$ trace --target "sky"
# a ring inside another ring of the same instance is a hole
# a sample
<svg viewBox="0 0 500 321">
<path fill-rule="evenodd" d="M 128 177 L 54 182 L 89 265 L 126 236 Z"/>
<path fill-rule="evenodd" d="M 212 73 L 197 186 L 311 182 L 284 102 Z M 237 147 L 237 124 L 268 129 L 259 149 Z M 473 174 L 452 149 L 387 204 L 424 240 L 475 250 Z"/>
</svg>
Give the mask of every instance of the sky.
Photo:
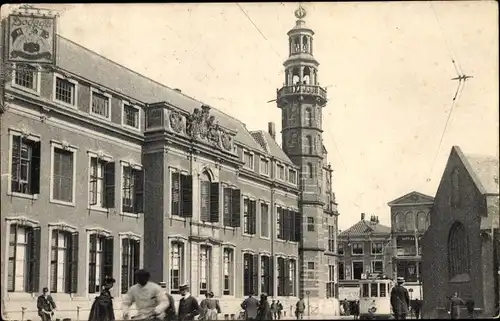
<svg viewBox="0 0 500 321">
<path fill-rule="evenodd" d="M 464 153 L 498 155 L 498 104 L 498 4 L 494 1 L 433 1 L 429 2 L 341 2 L 302 3 L 307 12 L 306 24 L 315 31 L 314 55 L 320 63 L 318 77 L 320 84 L 327 87 L 329 102 L 323 110 L 323 137 L 334 172 L 333 184 L 339 211 L 339 229 L 344 230 L 359 220 L 362 212 L 378 216 L 382 224 L 390 225 L 390 210 L 386 203 L 414 190 L 434 197 L 452 145 L 459 145 Z M 288 39 L 286 33 L 294 26 L 296 3 L 234 3 L 144 4 L 93 4 L 39 5 L 60 10 L 58 33 L 114 61 L 172 88 L 180 88 L 183 92 L 243 121 L 249 130 L 267 130 L 268 121 L 275 121 L 277 132 L 281 132 L 281 114 L 275 102 L 266 103 L 276 98 L 276 89 L 283 85 L 284 77 L 283 63 L 288 54 Z M 466 84 L 455 104 L 440 149 L 439 144 L 457 86 L 451 78 L 458 76 L 451 59 L 456 61 L 460 73 L 474 76 Z M 255 25 L 246 17 L 242 10 L 246 12 Z"/>
</svg>

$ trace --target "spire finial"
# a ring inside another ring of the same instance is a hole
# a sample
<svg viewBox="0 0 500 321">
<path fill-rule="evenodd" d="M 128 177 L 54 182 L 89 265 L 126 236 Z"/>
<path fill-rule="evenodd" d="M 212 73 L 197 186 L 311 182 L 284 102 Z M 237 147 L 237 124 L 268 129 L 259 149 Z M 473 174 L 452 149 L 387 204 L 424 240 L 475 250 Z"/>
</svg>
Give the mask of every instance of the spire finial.
<svg viewBox="0 0 500 321">
<path fill-rule="evenodd" d="M 299 4 L 299 8 L 294 12 L 296 18 L 301 19 L 302 19 L 306 16 L 307 12 L 302 6 L 303 5 Z"/>
</svg>

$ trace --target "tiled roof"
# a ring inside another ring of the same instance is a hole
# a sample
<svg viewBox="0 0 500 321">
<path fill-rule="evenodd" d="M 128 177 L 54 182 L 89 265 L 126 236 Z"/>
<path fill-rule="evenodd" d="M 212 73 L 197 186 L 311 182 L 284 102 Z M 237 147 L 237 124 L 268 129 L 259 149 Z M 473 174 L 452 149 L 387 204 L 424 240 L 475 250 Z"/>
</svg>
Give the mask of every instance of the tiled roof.
<svg viewBox="0 0 500 321">
<path fill-rule="evenodd" d="M 269 153 L 269 149 L 265 140 L 265 139 L 262 134 L 263 131 L 252 131 L 250 132 L 255 141 L 268 153 Z"/>
<path fill-rule="evenodd" d="M 77 44 L 72 41 L 61 36 L 57 36 L 57 66 L 69 72 L 113 90 L 143 103 L 152 103 L 164 101 L 184 110 L 191 113 L 196 108 L 201 106 L 203 103 L 197 100 L 137 73 L 104 57 Z M 236 141 L 256 150 L 262 150 L 261 146 L 255 142 L 251 135 L 242 122 L 212 107 L 211 112 L 219 122 L 223 126 L 236 131 Z"/>
<path fill-rule="evenodd" d="M 256 140 L 265 151 L 279 160 L 283 161 L 289 164 L 293 164 L 289 157 L 285 153 L 280 147 L 277 143 L 268 132 L 260 130 L 262 131 L 252 131 L 251 133 L 252 137 Z"/>
<path fill-rule="evenodd" d="M 391 228 L 382 224 L 369 221 L 365 220 L 362 220 L 357 223 L 339 234 L 339 237 L 356 236 L 366 236 L 376 234 L 391 234 Z"/>
<path fill-rule="evenodd" d="M 499 194 L 499 161 L 498 157 L 496 157 L 485 155 L 479 155 L 465 154 L 465 156 L 474 173 L 478 179 L 483 188 L 486 193 L 491 194 Z"/>
</svg>

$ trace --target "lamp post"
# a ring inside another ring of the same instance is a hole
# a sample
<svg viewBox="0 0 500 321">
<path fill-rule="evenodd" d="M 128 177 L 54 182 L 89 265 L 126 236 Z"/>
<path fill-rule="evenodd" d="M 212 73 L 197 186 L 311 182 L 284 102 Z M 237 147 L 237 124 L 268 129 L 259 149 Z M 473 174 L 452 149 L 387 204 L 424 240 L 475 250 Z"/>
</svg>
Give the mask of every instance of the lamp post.
<svg viewBox="0 0 500 321">
<path fill-rule="evenodd" d="M 306 291 L 307 300 L 308 310 L 308 316 L 312 315 L 311 314 L 310 301 L 310 291 Z"/>
</svg>

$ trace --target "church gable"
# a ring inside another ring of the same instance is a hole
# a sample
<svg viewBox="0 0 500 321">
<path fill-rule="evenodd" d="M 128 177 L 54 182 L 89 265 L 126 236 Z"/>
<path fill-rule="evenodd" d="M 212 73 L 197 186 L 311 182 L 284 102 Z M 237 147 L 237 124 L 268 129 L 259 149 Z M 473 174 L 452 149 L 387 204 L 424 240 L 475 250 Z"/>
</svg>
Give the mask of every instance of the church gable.
<svg viewBox="0 0 500 321">
<path fill-rule="evenodd" d="M 434 198 L 425 194 L 414 191 L 413 191 L 392 201 L 387 204 L 390 206 L 413 205 L 422 205 L 426 204 L 430 205 L 434 202 Z"/>
</svg>

